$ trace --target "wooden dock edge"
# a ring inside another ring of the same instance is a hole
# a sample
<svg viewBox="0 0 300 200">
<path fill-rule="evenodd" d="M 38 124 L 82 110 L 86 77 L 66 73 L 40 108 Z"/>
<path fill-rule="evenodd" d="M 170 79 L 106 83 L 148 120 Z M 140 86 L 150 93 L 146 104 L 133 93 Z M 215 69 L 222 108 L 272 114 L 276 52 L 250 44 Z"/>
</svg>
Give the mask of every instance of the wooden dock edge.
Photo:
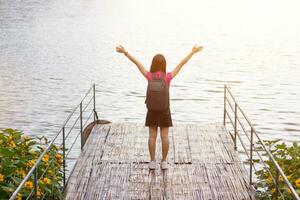
<svg viewBox="0 0 300 200">
<path fill-rule="evenodd" d="M 82 139 L 83 145 L 81 146 L 84 146 L 87 140 L 90 135 L 90 134 L 93 129 L 95 125 L 100 124 L 110 124 L 111 122 L 107 120 L 97 120 L 93 122 L 92 122 L 86 126 L 84 130 L 83 131 L 83 135 L 82 133 L 83 141 Z"/>
</svg>

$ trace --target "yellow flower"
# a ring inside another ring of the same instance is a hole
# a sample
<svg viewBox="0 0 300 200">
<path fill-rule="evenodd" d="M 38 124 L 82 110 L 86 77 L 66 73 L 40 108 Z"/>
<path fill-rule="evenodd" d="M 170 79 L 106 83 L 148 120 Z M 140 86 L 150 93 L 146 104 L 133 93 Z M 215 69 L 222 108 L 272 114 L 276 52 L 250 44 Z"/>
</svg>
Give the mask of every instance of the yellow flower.
<svg viewBox="0 0 300 200">
<path fill-rule="evenodd" d="M 291 194 L 291 190 L 289 189 L 287 189 L 287 193 L 290 194 Z"/>
<path fill-rule="evenodd" d="M 275 188 L 272 188 L 271 192 L 274 193 L 275 193 Z"/>
<path fill-rule="evenodd" d="M 31 181 L 27 181 L 26 183 L 25 181 L 24 187 L 27 189 L 32 189 L 33 187 L 33 183 Z"/>
<path fill-rule="evenodd" d="M 271 177 L 270 175 L 267 179 L 267 180 L 270 185 L 273 181 L 272 175 Z"/>
<path fill-rule="evenodd" d="M 283 181 L 283 178 L 280 174 L 279 179 L 279 181 Z"/>
<path fill-rule="evenodd" d="M 295 182 L 296 187 L 300 188 L 300 178 L 298 178 Z"/>
<path fill-rule="evenodd" d="M 14 148 L 16 147 L 16 145 L 14 141 L 13 140 L 9 140 L 8 145 L 9 147 Z"/>
<path fill-rule="evenodd" d="M 20 175 L 24 178 L 26 175 L 25 171 L 23 170 L 18 170 L 20 169 L 16 170 L 16 173 Z"/>
<path fill-rule="evenodd" d="M 37 194 L 37 195 L 39 199 L 42 195 L 43 197 L 43 194 L 40 189 L 38 189 Z"/>
<path fill-rule="evenodd" d="M 42 159 L 43 162 L 48 162 L 49 160 L 49 155 L 47 154 L 45 154 Z"/>
<path fill-rule="evenodd" d="M 44 179 L 43 177 L 43 182 L 46 184 L 51 184 L 51 180 L 45 177 Z"/>
<path fill-rule="evenodd" d="M 288 175 L 287 178 L 289 181 L 291 179 L 291 175 Z"/>
<path fill-rule="evenodd" d="M 21 153 L 20 153 L 23 158 L 26 154 L 26 152 L 22 150 L 21 149 Z"/>
<path fill-rule="evenodd" d="M 56 159 L 61 159 L 62 157 L 62 155 L 61 154 L 57 154 L 55 155 Z"/>
<path fill-rule="evenodd" d="M 2 141 L 4 140 L 0 139 L 0 145 L 4 142 Z"/>
<path fill-rule="evenodd" d="M 18 192 L 16 199 L 17 200 L 22 200 L 22 195 L 19 193 Z"/>
<path fill-rule="evenodd" d="M 29 160 L 31 161 L 26 162 L 26 166 L 31 168 L 35 163 L 35 161 L 33 160 Z"/>
<path fill-rule="evenodd" d="M 38 151 L 35 151 L 33 155 L 36 157 L 34 158 L 38 158 L 40 154 L 39 153 Z"/>
<path fill-rule="evenodd" d="M 2 174 L 0 174 L 0 182 L 1 184 L 4 180 L 4 175 Z"/>
<path fill-rule="evenodd" d="M 24 141 L 29 141 L 31 138 L 29 136 L 25 136 L 23 137 Z"/>
<path fill-rule="evenodd" d="M 57 164 L 61 165 L 63 162 L 63 160 L 61 159 L 57 159 Z"/>
</svg>

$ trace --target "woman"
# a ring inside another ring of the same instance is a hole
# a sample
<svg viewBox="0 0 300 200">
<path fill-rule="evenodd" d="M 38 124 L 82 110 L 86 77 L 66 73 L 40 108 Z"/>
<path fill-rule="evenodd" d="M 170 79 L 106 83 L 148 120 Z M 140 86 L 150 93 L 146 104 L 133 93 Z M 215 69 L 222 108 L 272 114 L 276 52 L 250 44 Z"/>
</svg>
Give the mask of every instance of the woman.
<svg viewBox="0 0 300 200">
<path fill-rule="evenodd" d="M 153 111 L 148 109 L 146 117 L 146 121 L 145 125 L 149 127 L 149 133 L 148 146 L 151 160 L 149 164 L 149 169 L 155 169 L 156 167 L 155 153 L 157 133 L 158 127 L 160 127 L 160 134 L 162 145 L 162 154 L 161 169 L 163 170 L 168 169 L 167 157 L 169 148 L 168 130 L 172 125 L 172 121 L 171 114 L 169 106 L 166 111 L 160 112 Z M 148 81 L 148 83 L 155 78 L 160 78 L 164 79 L 168 90 L 170 85 L 170 81 L 176 76 L 183 66 L 194 54 L 201 51 L 204 47 L 195 45 L 190 53 L 174 68 L 172 72 L 166 73 L 166 62 L 165 58 L 162 54 L 158 54 L 153 57 L 149 73 L 139 61 L 126 51 L 124 47 L 120 45 L 116 47 L 116 51 L 123 54 L 136 65 L 139 70 L 142 74 Z"/>
</svg>

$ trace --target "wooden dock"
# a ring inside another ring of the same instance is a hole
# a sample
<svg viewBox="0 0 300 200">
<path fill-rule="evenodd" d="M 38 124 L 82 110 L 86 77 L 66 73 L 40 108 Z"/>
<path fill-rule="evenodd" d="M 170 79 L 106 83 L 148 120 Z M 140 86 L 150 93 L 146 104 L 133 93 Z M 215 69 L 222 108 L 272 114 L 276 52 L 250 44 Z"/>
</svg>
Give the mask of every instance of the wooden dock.
<svg viewBox="0 0 300 200">
<path fill-rule="evenodd" d="M 86 143 L 74 170 L 70 177 L 65 193 L 65 199 L 69 200 L 116 199 L 176 199 L 231 200 L 254 199 L 252 191 L 249 188 L 249 179 L 245 168 L 239 159 L 237 153 L 234 149 L 232 140 L 222 124 L 197 125 L 193 124 L 189 125 L 185 124 L 172 127 L 169 132 L 170 146 L 168 160 L 170 164 L 168 170 L 164 171 L 160 169 L 158 163 L 156 170 L 148 170 L 149 155 L 147 143 L 148 137 L 148 129 L 142 124 L 125 124 L 116 124 L 96 125 L 93 129 Z M 157 160 L 159 161 L 161 157 L 161 145 L 159 135 L 157 141 Z"/>
</svg>

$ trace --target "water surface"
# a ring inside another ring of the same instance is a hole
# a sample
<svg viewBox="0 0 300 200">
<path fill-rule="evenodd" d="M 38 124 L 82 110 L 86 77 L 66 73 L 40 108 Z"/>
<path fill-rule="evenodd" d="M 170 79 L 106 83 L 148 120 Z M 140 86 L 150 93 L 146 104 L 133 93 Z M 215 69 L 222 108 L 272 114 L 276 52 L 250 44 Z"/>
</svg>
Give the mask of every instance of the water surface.
<svg viewBox="0 0 300 200">
<path fill-rule="evenodd" d="M 0 0 L 0 127 L 10 127 L 22 129 L 28 134 L 53 136 L 66 117 L 92 83 L 97 83 L 97 108 L 100 117 L 115 122 L 139 122 L 144 123 L 146 110 L 144 103 L 146 82 L 134 65 L 123 56 L 114 52 L 116 44 L 122 44 L 148 68 L 152 58 L 157 53 L 163 53 L 166 57 L 169 72 L 187 54 L 195 43 L 204 44 L 205 50 L 194 57 L 171 83 L 171 109 L 174 123 L 203 123 L 222 122 L 223 110 L 223 84 L 229 84 L 239 103 L 265 139 L 270 138 L 281 138 L 287 141 L 300 141 L 300 92 L 299 88 L 300 82 L 300 20 L 299 5 L 298 1 L 240 1 L 236 0 L 220 1 L 203 1 L 195 0 L 187 1 L 155 0 L 151 1 L 135 0 L 120 1 L 114 0 L 50 0 L 28 1 Z"/>
</svg>

